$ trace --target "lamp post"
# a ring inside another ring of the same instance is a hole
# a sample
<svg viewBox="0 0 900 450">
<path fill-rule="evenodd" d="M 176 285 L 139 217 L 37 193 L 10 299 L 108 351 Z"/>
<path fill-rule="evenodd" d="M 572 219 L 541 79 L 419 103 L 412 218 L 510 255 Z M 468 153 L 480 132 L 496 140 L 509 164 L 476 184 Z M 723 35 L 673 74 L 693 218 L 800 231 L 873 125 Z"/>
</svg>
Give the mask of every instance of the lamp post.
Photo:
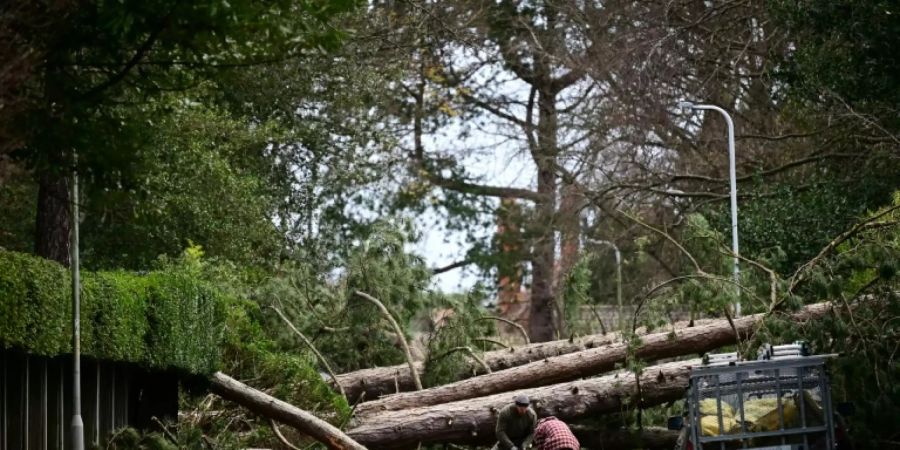
<svg viewBox="0 0 900 450">
<path fill-rule="evenodd" d="M 586 241 L 593 244 L 597 244 L 606 245 L 610 247 L 614 250 L 616 265 L 617 302 L 618 306 L 618 323 L 620 332 L 624 332 L 623 319 L 622 285 L 621 264 L 621 255 L 619 249 L 613 242 L 605 240 L 600 240 L 591 238 L 587 238 Z"/>
<path fill-rule="evenodd" d="M 739 280 L 739 261 L 738 257 L 739 253 L 737 211 L 736 165 L 735 158 L 735 149 L 734 126 L 733 121 L 729 113 L 722 108 L 714 105 L 706 104 L 695 104 L 691 102 L 684 101 L 677 103 L 683 114 L 689 114 L 695 110 L 712 110 L 718 112 L 725 118 L 727 124 L 729 163 L 730 193 L 732 236 L 733 266 L 733 279 L 738 290 Z M 741 312 L 740 296 L 738 295 L 735 306 L 735 316 L 740 318 Z"/>
<path fill-rule="evenodd" d="M 72 401 L 73 412 L 71 424 L 72 449 L 77 450 L 84 450 L 84 428 L 81 414 L 80 351 L 80 274 L 79 245 L 78 176 L 76 168 L 73 173 L 72 195 L 73 199 L 72 206 L 72 231 L 71 258 L 73 313 L 73 392 Z"/>
</svg>

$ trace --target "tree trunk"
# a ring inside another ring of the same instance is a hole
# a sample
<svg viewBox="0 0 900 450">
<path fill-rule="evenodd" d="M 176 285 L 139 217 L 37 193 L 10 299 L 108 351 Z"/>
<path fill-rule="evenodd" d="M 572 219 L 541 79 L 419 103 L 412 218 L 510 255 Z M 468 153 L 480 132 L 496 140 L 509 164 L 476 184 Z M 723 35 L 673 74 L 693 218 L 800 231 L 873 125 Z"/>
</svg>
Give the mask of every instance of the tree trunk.
<svg viewBox="0 0 900 450">
<path fill-rule="evenodd" d="M 486 352 L 483 358 L 492 371 L 499 371 L 547 358 L 599 347 L 619 341 L 621 334 L 617 332 L 590 335 L 577 338 L 531 344 L 522 347 Z M 408 365 L 403 364 L 393 366 L 364 369 L 339 375 L 337 377 L 351 402 L 357 400 L 365 392 L 364 401 L 372 401 L 386 395 L 415 390 Z M 467 369 L 459 374 L 461 380 L 485 372 L 473 362 Z M 689 328 L 689 321 L 674 323 L 672 329 Z M 695 321 L 694 327 L 715 322 L 716 318 Z M 424 372 L 424 364 L 416 361 L 415 366 L 420 375 Z M 636 331 L 640 335 L 646 334 L 646 329 L 640 328 Z"/>
<path fill-rule="evenodd" d="M 70 235 L 71 231 L 70 198 L 68 179 L 64 176 L 53 172 L 53 168 L 43 170 L 39 178 L 39 185 L 35 234 L 35 253 L 39 256 L 59 262 L 68 267 L 70 263 Z"/>
<path fill-rule="evenodd" d="M 531 259 L 531 305 L 528 318 L 528 334 L 533 342 L 545 342 L 558 338 L 553 317 L 555 297 L 553 290 L 553 275 L 556 265 L 556 228 L 553 221 L 556 216 L 557 179 L 556 170 L 559 126 L 556 114 L 556 92 L 543 84 L 549 84 L 549 78 L 543 75 L 546 70 L 537 69 L 540 74 L 537 78 L 538 102 L 537 147 L 532 150 L 532 157 L 538 169 L 537 190 L 544 197 L 537 205 L 537 231 L 534 246 L 534 254 Z"/>
<path fill-rule="evenodd" d="M 595 428 L 580 426 L 569 426 L 583 448 L 603 450 L 623 449 L 669 450 L 675 448 L 679 432 L 657 427 L 649 427 L 642 430 L 599 430 Z"/>
<path fill-rule="evenodd" d="M 364 447 L 330 424 L 301 409 L 263 393 L 235 380 L 220 372 L 216 372 L 211 378 L 211 391 L 223 398 L 239 404 L 253 412 L 268 418 L 284 423 L 313 438 L 320 442 L 330 449 L 335 450 L 351 449 L 356 450 L 366 450 Z"/>
<path fill-rule="evenodd" d="M 530 397 L 539 416 L 553 415 L 565 421 L 620 411 L 628 405 L 635 405 L 637 384 L 634 373 L 622 371 L 602 377 L 531 389 L 509 392 L 452 403 L 394 411 L 358 418 L 354 427 L 347 432 L 350 437 L 370 449 L 406 449 L 434 443 L 489 444 L 494 441 L 494 429 L 497 413 L 517 395 L 524 394 Z M 645 407 L 676 400 L 683 397 L 688 384 L 690 366 L 699 364 L 699 359 L 648 367 L 641 374 L 641 405 Z"/>
<path fill-rule="evenodd" d="M 628 343 L 618 342 L 597 348 L 545 359 L 509 369 L 419 391 L 401 393 L 359 405 L 357 412 L 360 416 L 380 414 L 384 411 L 405 409 L 452 402 L 514 390 L 558 383 L 595 375 L 612 370 L 619 364 L 624 362 L 629 353 Z M 701 354 L 752 336 L 755 331 L 755 325 L 764 317 L 763 313 L 734 320 L 733 325 L 724 319 L 703 326 L 645 335 L 640 345 L 634 348 L 634 356 L 640 359 L 650 361 L 692 354 Z M 830 311 L 831 305 L 826 303 L 807 306 L 793 315 L 795 320 L 806 320 L 819 317 Z"/>
</svg>

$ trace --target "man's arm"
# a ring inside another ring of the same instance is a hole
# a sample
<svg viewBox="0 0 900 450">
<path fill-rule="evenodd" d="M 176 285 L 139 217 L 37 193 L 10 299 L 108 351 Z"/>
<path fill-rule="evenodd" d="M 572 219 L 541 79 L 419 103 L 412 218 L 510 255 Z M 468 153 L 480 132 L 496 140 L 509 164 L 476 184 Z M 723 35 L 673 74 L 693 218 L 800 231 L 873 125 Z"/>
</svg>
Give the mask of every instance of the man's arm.
<svg viewBox="0 0 900 450">
<path fill-rule="evenodd" d="M 498 418 L 495 431 L 497 439 L 500 443 L 500 447 L 504 449 L 511 449 L 514 445 L 510 438 L 508 436 L 506 431 L 507 425 L 507 421 L 508 415 L 501 413 Z"/>
<path fill-rule="evenodd" d="M 544 439 L 546 438 L 545 433 L 546 435 L 546 427 L 544 426 L 538 425 L 535 429 L 533 437 L 532 442 L 535 447 L 540 448 Z"/>
<path fill-rule="evenodd" d="M 522 450 L 528 449 L 531 445 L 532 439 L 533 439 L 537 422 L 537 418 L 536 414 L 533 410 L 529 410 L 529 413 L 528 413 L 530 421 L 529 434 L 524 438 L 522 446 Z"/>
</svg>

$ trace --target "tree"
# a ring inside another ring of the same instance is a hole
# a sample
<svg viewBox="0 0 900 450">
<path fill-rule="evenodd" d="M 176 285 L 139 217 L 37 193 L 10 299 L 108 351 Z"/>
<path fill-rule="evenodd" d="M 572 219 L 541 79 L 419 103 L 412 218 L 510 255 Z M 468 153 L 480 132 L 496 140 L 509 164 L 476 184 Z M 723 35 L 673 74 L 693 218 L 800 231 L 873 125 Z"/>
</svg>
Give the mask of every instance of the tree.
<svg viewBox="0 0 900 450">
<path fill-rule="evenodd" d="M 208 257 L 232 262 L 247 269 L 272 267 L 280 261 L 285 244 L 284 236 L 272 220 L 285 190 L 285 176 L 274 162 L 274 143 L 282 133 L 272 124 L 249 125 L 250 121 L 230 118 L 223 112 L 195 106 L 175 106 L 175 111 L 162 111 L 154 121 L 160 132 L 148 138 L 132 157 L 134 170 L 122 176 L 116 189 L 94 188 L 85 193 L 82 210 L 86 212 L 82 229 L 83 260 L 86 266 L 140 270 L 151 267 L 160 255 L 176 256 L 189 245 L 200 245 Z"/>
<path fill-rule="evenodd" d="M 35 106 L 18 117 L 17 123 L 30 133 L 23 138 L 19 153 L 34 168 L 39 186 L 36 227 L 35 250 L 40 255 L 63 262 L 68 261 L 69 196 L 66 178 L 74 165 L 73 155 L 77 151 L 79 172 L 94 183 L 112 185 L 121 174 L 133 170 L 130 157 L 140 145 L 146 131 L 146 117 L 138 118 L 140 112 L 150 113 L 154 102 L 166 91 L 179 91 L 211 76 L 217 68 L 265 63 L 299 55 L 311 48 L 336 45 L 340 33 L 327 24 L 331 17 L 352 7 L 353 1 L 300 3 L 281 1 L 265 5 L 254 2 L 177 2 L 162 0 L 137 4 L 99 2 L 80 5 L 55 29 L 38 50 L 45 56 L 28 93 Z"/>
</svg>

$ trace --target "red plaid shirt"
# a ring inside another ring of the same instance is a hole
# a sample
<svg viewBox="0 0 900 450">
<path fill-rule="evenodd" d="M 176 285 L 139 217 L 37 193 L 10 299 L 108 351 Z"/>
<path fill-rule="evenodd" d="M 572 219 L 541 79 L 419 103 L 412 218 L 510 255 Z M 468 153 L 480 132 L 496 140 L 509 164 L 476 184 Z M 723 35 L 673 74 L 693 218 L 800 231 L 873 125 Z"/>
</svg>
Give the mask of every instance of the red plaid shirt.
<svg viewBox="0 0 900 450">
<path fill-rule="evenodd" d="M 533 441 L 534 445 L 540 450 L 560 450 L 564 449 L 579 450 L 580 444 L 567 425 L 562 421 L 552 416 L 540 420 L 535 429 Z"/>
</svg>

